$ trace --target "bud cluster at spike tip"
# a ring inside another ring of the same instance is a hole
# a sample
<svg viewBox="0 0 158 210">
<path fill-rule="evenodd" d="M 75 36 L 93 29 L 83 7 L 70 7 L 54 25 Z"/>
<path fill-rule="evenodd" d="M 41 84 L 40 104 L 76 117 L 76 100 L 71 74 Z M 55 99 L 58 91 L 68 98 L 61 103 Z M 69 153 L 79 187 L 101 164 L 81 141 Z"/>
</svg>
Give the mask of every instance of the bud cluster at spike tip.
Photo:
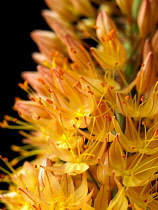
<svg viewBox="0 0 158 210">
<path fill-rule="evenodd" d="M 23 146 L 15 145 L 13 138 L 11 148 L 18 155 L 10 161 L 5 157 L 0 156 L 3 166 L 0 166 L 1 173 L 0 181 L 8 184 L 8 189 L 1 189 L 0 202 L 4 205 L 3 209 L 12 210 L 137 210 L 158 210 L 158 12 L 158 0 L 79 0 L 44 0 L 48 8 L 41 11 L 42 16 L 51 30 L 33 30 L 30 35 L 39 50 L 31 55 L 37 66 L 36 71 L 24 71 L 21 75 L 23 82 L 17 85 L 26 92 L 27 99 L 15 98 L 13 109 L 18 113 L 19 117 L 5 115 L 3 120 L 0 124 L 1 129 L 17 129 L 21 135 Z M 28 158 L 32 156 L 32 161 Z"/>
</svg>

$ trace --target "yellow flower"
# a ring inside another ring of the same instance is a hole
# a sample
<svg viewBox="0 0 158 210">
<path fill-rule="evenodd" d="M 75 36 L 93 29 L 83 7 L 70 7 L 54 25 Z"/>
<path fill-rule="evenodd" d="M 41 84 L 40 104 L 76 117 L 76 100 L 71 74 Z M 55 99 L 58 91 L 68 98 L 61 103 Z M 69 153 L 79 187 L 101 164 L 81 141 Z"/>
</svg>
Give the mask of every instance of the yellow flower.
<svg viewBox="0 0 158 210">
<path fill-rule="evenodd" d="M 149 155 L 138 153 L 136 153 L 128 157 L 128 153 L 124 152 L 122 147 L 118 141 L 117 136 L 116 137 L 116 138 L 112 143 L 109 150 L 109 153 L 106 154 L 109 155 L 109 161 L 110 169 L 115 173 L 117 177 L 122 177 L 123 181 L 122 181 L 124 186 L 129 187 L 133 187 L 142 186 L 148 183 L 151 176 L 152 177 L 157 172 L 158 168 L 158 155 L 156 154 Z M 113 157 L 118 157 L 114 159 Z"/>
<path fill-rule="evenodd" d="M 40 210 L 48 209 L 52 209 L 56 210 L 67 209 L 81 209 L 90 198 L 92 195 L 93 191 L 91 191 L 88 195 L 88 188 L 86 174 L 83 174 L 81 180 L 80 186 L 75 190 L 74 188 L 74 184 L 72 179 L 71 176 L 67 175 L 68 174 L 63 174 L 61 178 L 61 182 L 58 181 L 58 180 L 51 172 L 41 168 L 38 175 L 38 180 L 37 191 L 31 191 L 28 187 L 24 188 L 19 188 L 20 191 L 24 197 L 25 201 L 31 206 L 36 209 L 42 209 Z M 51 163 L 49 159 L 45 159 L 42 164 L 42 166 L 49 166 Z"/>
<path fill-rule="evenodd" d="M 131 207 L 132 206 L 136 209 L 143 209 L 141 208 L 148 209 L 158 209 L 157 192 L 157 184 L 156 177 L 157 179 L 157 174 L 155 174 L 155 178 L 154 176 L 147 185 L 141 186 L 134 188 L 128 188 L 127 193 L 131 203 Z"/>
<path fill-rule="evenodd" d="M 113 119 L 115 129 L 118 136 L 118 139 L 120 143 L 125 150 L 126 151 L 131 153 L 140 152 L 138 153 L 152 154 L 156 154 L 158 151 L 158 138 L 157 131 L 156 129 L 154 133 L 153 131 L 153 136 L 151 137 L 148 135 L 149 131 L 145 131 L 144 135 L 142 136 L 143 135 L 139 133 L 134 126 L 134 125 L 130 118 L 126 117 L 126 125 L 125 132 L 123 133 L 119 124 L 117 120 L 115 119 Z"/>
<path fill-rule="evenodd" d="M 133 4 L 133 0 L 128 0 L 130 1 L 124 0 L 116 0 L 116 2 L 120 8 L 123 13 L 127 15 L 131 12 L 132 4 Z"/>
<path fill-rule="evenodd" d="M 98 162 L 98 158 L 101 158 L 106 146 L 106 139 L 103 143 L 98 141 L 90 141 L 82 147 L 79 142 L 77 147 L 73 149 L 71 148 L 67 149 L 67 150 L 57 147 L 54 142 L 50 141 L 52 148 L 52 152 L 63 161 L 65 162 L 67 162 L 60 165 L 57 164 L 50 167 L 43 167 L 47 169 L 47 170 L 54 171 L 62 173 L 66 173 L 70 175 L 74 175 L 81 174 L 86 171 L 87 171 L 90 166 L 92 165 L 96 165 Z"/>
<path fill-rule="evenodd" d="M 143 96 L 139 98 L 137 98 L 136 94 L 133 98 L 128 95 L 124 97 L 118 91 L 116 94 L 116 101 L 118 108 L 118 110 L 122 115 L 130 117 L 139 118 L 150 117 L 156 115 L 158 112 L 157 106 L 158 102 L 158 97 L 157 84 L 157 82 L 155 86 L 152 90 L 152 91 L 147 99 Z"/>
</svg>

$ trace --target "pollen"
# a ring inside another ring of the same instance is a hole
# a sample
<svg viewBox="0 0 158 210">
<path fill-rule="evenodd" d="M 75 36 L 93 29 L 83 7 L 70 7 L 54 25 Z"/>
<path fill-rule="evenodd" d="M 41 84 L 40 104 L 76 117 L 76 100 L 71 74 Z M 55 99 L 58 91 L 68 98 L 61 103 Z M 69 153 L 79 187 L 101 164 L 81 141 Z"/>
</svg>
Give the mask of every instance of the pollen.
<svg viewBox="0 0 158 210">
<path fill-rule="evenodd" d="M 84 30 L 84 32 L 85 36 L 90 37 L 90 35 L 88 31 L 86 30 Z"/>
<path fill-rule="evenodd" d="M 141 96 L 140 101 L 143 102 L 145 101 L 145 97 L 143 96 Z"/>
<path fill-rule="evenodd" d="M 43 79 L 39 78 L 36 79 L 42 84 L 45 85 L 45 81 L 44 83 Z"/>
<path fill-rule="evenodd" d="M 157 129 L 154 134 L 154 136 L 158 136 L 158 129 Z"/>
<path fill-rule="evenodd" d="M 125 99 L 126 101 L 130 99 L 131 97 L 130 96 L 126 96 Z"/>
<path fill-rule="evenodd" d="M 41 116 L 38 116 L 37 118 L 38 120 L 41 119 Z"/>
<path fill-rule="evenodd" d="M 53 101 L 49 99 L 46 99 L 46 100 L 49 104 L 53 104 Z"/>
<path fill-rule="evenodd" d="M 72 48 L 70 49 L 72 53 L 76 54 L 77 52 Z"/>
<path fill-rule="evenodd" d="M 34 102 L 36 101 L 34 97 L 30 97 L 30 100 Z"/>
</svg>

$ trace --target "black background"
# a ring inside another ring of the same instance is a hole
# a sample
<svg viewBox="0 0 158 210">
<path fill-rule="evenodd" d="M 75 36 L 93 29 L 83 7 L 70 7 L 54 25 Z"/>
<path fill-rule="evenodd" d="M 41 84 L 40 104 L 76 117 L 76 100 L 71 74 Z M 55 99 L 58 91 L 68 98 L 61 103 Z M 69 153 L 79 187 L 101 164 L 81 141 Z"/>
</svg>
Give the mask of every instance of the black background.
<svg viewBox="0 0 158 210">
<path fill-rule="evenodd" d="M 18 0 L 12 1 L 10 0 L 2 3 L 1 14 L 1 54 L 0 77 L 0 121 L 2 121 L 5 114 L 17 117 L 17 113 L 11 109 L 14 103 L 14 97 L 18 96 L 25 99 L 27 97 L 25 92 L 19 88 L 17 84 L 23 81 L 20 75 L 22 71 L 35 71 L 37 64 L 32 60 L 31 55 L 33 52 L 38 51 L 37 47 L 30 37 L 30 32 L 36 29 L 50 29 L 44 20 L 41 14 L 41 10 L 48 8 L 43 0 L 25 0 L 27 1 Z M 22 138 L 23 137 L 19 135 L 17 130 L 4 129 L 0 128 L 0 155 L 7 157 L 11 160 L 15 154 L 10 149 L 10 144 L 20 144 Z"/>
<path fill-rule="evenodd" d="M 27 99 L 27 94 L 22 90 L 18 87 L 18 83 L 23 81 L 20 74 L 24 71 L 35 71 L 37 64 L 32 60 L 31 53 L 38 51 L 37 47 L 30 37 L 30 32 L 36 29 L 45 29 L 50 30 L 50 29 L 44 20 L 41 14 L 42 9 L 46 9 L 48 8 L 43 0 L 17 0 L 13 1 L 9 0 L 7 1 L 3 1 L 1 5 L 0 20 L 1 26 L 0 41 L 0 50 L 1 54 L 0 59 L 0 119 L 1 122 L 6 114 L 14 117 L 18 116 L 16 112 L 12 109 L 14 102 L 14 98 L 18 96 L 19 98 Z M 2 157 L 6 157 L 10 160 L 19 154 L 17 154 L 10 149 L 11 144 L 20 145 L 23 137 L 18 133 L 18 130 L 13 130 L 0 128 L 0 154 Z M 2 182 L 0 185 L 0 189 L 2 189 L 6 186 Z M 4 164 L 0 160 L 0 164 L 3 168 Z"/>
</svg>

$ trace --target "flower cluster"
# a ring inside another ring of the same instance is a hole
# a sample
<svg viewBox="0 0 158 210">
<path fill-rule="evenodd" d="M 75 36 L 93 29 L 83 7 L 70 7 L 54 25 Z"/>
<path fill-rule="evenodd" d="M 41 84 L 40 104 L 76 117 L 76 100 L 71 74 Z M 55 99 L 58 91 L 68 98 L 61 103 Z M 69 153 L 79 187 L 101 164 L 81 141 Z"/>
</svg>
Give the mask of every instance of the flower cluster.
<svg viewBox="0 0 158 210">
<path fill-rule="evenodd" d="M 36 30 L 31 33 L 31 37 L 38 47 L 39 51 L 33 53 L 32 58 L 37 64 L 37 72 L 22 72 L 23 83 L 19 83 L 19 87 L 27 92 L 28 101 L 17 97 L 13 108 L 19 113 L 19 119 L 5 115 L 4 121 L 0 124 L 2 128 L 17 128 L 23 137 L 24 146 L 13 145 L 12 149 L 19 152 L 19 156 L 9 162 L 6 158 L 1 157 L 9 169 L 0 168 L 4 173 L 1 177 L 1 181 L 7 182 L 9 186 L 8 190 L 2 191 L 0 198 L 8 210 L 123 210 L 134 210 L 149 209 L 154 210 L 158 209 L 158 80 L 158 0 L 50 0 L 44 0 L 49 9 L 42 10 L 42 16 L 49 26 L 51 30 Z M 27 158 L 20 167 L 14 168 L 23 158 Z M 36 157 L 31 161 L 26 160 L 31 155 Z"/>
</svg>

